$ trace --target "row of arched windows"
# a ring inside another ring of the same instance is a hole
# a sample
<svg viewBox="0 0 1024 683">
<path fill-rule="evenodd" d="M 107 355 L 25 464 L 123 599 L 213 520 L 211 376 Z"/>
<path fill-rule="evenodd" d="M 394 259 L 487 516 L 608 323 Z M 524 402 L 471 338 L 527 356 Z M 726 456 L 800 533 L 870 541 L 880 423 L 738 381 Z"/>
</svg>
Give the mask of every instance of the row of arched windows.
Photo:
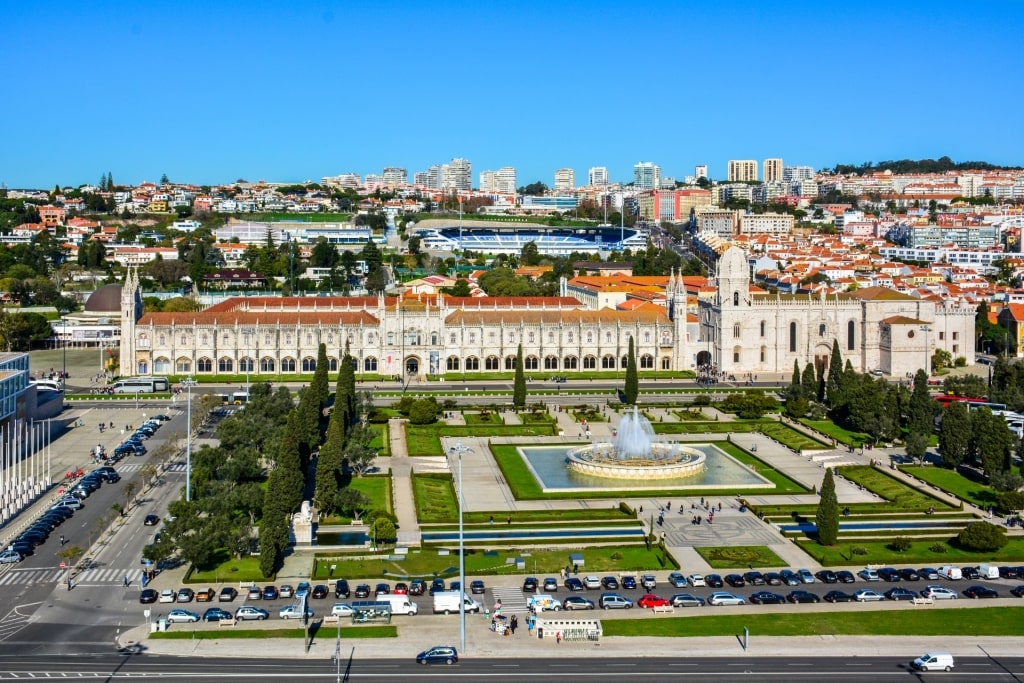
<svg viewBox="0 0 1024 683">
<path fill-rule="evenodd" d="M 524 370 L 557 370 L 598 369 L 598 358 L 592 355 L 583 356 L 582 362 L 577 356 L 568 356 L 562 359 L 552 355 L 546 356 L 542 359 L 531 354 L 523 358 Z M 446 371 L 479 370 L 481 365 L 479 358 L 472 356 L 462 359 L 455 355 L 447 357 L 445 364 Z M 600 360 L 601 369 L 625 369 L 629 358 L 625 355 L 618 361 L 613 355 L 605 355 Z M 655 358 L 650 354 L 642 354 L 638 359 L 638 368 L 643 369 L 655 369 Z M 483 362 L 484 370 L 499 370 L 502 361 L 496 356 L 488 356 Z M 505 356 L 503 365 L 505 370 L 515 370 L 516 355 Z M 663 358 L 662 369 L 670 369 L 670 359 Z"/>
<path fill-rule="evenodd" d="M 847 352 L 856 350 L 856 322 L 853 320 L 848 320 L 846 327 L 846 338 L 845 343 Z M 798 326 L 796 322 L 790 322 L 788 332 L 788 342 L 789 352 L 796 353 L 798 346 Z M 828 327 L 826 323 L 820 323 L 817 330 L 819 338 L 824 338 L 828 333 Z M 739 339 L 742 337 L 741 323 L 734 323 L 733 328 L 733 339 Z M 762 320 L 759 324 L 759 333 L 762 338 L 766 336 L 767 326 L 767 322 Z"/>
</svg>

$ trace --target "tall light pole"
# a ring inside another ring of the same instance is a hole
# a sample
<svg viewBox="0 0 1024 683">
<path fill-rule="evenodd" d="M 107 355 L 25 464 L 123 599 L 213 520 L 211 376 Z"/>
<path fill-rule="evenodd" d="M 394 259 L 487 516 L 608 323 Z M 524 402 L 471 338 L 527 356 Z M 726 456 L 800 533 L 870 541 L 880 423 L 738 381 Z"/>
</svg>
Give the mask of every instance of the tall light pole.
<svg viewBox="0 0 1024 683">
<path fill-rule="evenodd" d="M 459 519 L 459 566 L 460 584 L 459 607 L 460 621 L 460 651 L 465 652 L 466 633 L 465 610 L 465 573 L 464 550 L 463 510 L 464 506 L 462 471 L 462 455 L 472 450 L 465 446 L 459 441 L 448 450 L 451 455 L 458 458 L 458 497 Z"/>
<path fill-rule="evenodd" d="M 190 501 L 191 483 L 191 410 L 192 406 L 191 395 L 191 387 L 193 382 L 193 378 L 190 374 L 186 379 L 188 395 L 187 412 L 186 454 L 186 501 Z"/>
</svg>

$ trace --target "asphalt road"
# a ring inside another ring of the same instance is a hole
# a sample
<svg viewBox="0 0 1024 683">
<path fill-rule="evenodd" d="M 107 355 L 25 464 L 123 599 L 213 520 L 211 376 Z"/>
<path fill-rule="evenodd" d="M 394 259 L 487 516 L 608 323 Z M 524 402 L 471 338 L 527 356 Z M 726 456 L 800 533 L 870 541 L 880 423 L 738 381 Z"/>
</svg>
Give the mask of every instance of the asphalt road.
<svg viewBox="0 0 1024 683">
<path fill-rule="evenodd" d="M 49 677 L 103 678 L 120 680 L 153 679 L 172 682 L 248 679 L 331 681 L 374 680 L 383 683 L 429 680 L 492 681 L 496 679 L 524 679 L 557 680 L 569 683 L 598 680 L 652 680 L 719 681 L 740 678 L 749 681 L 837 680 L 875 683 L 921 679 L 931 675 L 950 680 L 1019 681 L 1024 674 L 1024 658 L 958 658 L 955 671 L 948 673 L 917 674 L 905 659 L 873 657 L 841 658 L 795 658 L 753 657 L 739 661 L 735 658 L 647 658 L 641 659 L 601 658 L 563 661 L 540 658 L 534 660 L 466 659 L 455 665 L 419 666 L 408 660 L 361 660 L 356 652 L 347 651 L 343 643 L 340 669 L 333 660 L 280 660 L 194 659 L 175 657 L 161 657 L 131 652 L 88 655 L 69 655 L 58 658 L 0 650 L 0 680 Z"/>
</svg>

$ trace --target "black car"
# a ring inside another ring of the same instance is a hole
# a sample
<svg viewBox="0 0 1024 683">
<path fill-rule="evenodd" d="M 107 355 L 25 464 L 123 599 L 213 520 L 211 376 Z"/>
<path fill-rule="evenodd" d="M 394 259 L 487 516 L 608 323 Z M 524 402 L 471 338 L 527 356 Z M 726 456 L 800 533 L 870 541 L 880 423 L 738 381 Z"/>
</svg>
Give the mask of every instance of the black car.
<svg viewBox="0 0 1024 683">
<path fill-rule="evenodd" d="M 718 588 L 724 587 L 724 582 L 721 576 L 717 574 L 708 574 L 704 576 L 707 587 Z"/>
<path fill-rule="evenodd" d="M 784 604 L 785 600 L 784 596 L 768 591 L 759 591 L 752 594 L 748 600 L 753 604 Z"/>
<path fill-rule="evenodd" d="M 637 589 L 637 582 L 635 576 L 626 576 L 621 578 L 621 587 L 624 589 Z"/>
<path fill-rule="evenodd" d="M 30 544 L 34 547 L 45 543 L 48 535 L 40 531 L 26 530 L 16 537 L 12 545 L 18 545 L 19 541 L 25 544 Z"/>
<path fill-rule="evenodd" d="M 977 580 L 981 578 L 980 573 L 976 567 L 972 566 L 968 566 L 961 569 L 962 577 L 965 580 Z"/>
<path fill-rule="evenodd" d="M 160 519 L 157 515 L 153 514 L 149 514 L 145 516 L 143 524 L 146 526 L 154 526 L 159 523 Z"/>
<path fill-rule="evenodd" d="M 205 611 L 202 617 L 203 621 L 210 622 L 218 622 L 222 620 L 233 619 L 234 615 L 230 612 L 216 607 L 211 607 Z"/>
<path fill-rule="evenodd" d="M 816 603 L 820 602 L 819 596 L 808 591 L 800 590 L 793 590 L 785 598 L 791 603 Z"/>
<path fill-rule="evenodd" d="M 358 599 L 364 599 L 369 597 L 371 593 L 371 587 L 367 584 L 358 584 L 355 589 L 354 596 Z"/>
<path fill-rule="evenodd" d="M 844 602 L 853 602 L 854 600 L 853 596 L 842 591 L 836 590 L 831 590 L 822 597 L 827 602 L 833 603 Z"/>
<path fill-rule="evenodd" d="M 429 594 L 433 595 L 437 592 L 442 592 L 446 590 L 446 585 L 444 579 L 440 578 L 434 578 L 431 583 L 429 590 Z"/>
<path fill-rule="evenodd" d="M 969 587 L 962 592 L 967 597 L 977 599 L 998 598 L 998 592 L 993 589 L 980 585 L 975 585 Z"/>
<path fill-rule="evenodd" d="M 1010 590 L 1011 594 L 1016 597 L 1024 597 L 1024 585 L 1019 585 Z"/>
<path fill-rule="evenodd" d="M 899 582 L 902 578 L 901 574 L 897 569 L 889 567 L 878 569 L 878 574 L 881 579 L 888 582 Z"/>
<path fill-rule="evenodd" d="M 158 600 L 159 595 L 157 591 L 153 589 L 145 589 L 141 591 L 139 598 L 139 602 L 142 604 L 149 604 L 154 603 Z"/>
<path fill-rule="evenodd" d="M 730 586 L 735 588 L 744 587 L 746 584 L 744 577 L 738 574 L 729 574 L 725 576 L 724 581 Z"/>
<path fill-rule="evenodd" d="M 893 587 L 886 591 L 884 594 L 886 598 L 895 601 L 912 600 L 917 597 L 914 591 L 900 587 Z"/>
<path fill-rule="evenodd" d="M 575 577 L 570 577 L 565 580 L 564 584 L 565 588 L 571 591 L 576 592 L 584 590 L 584 586 L 581 580 Z"/>
<path fill-rule="evenodd" d="M 9 545 L 9 547 L 24 557 L 30 555 L 34 554 L 35 544 L 30 543 L 23 541 L 16 540 Z"/>
<path fill-rule="evenodd" d="M 780 572 L 782 583 L 788 586 L 796 586 L 802 583 L 799 577 L 796 573 L 789 569 L 785 569 Z"/>
<path fill-rule="evenodd" d="M 837 578 L 840 583 L 847 584 L 854 583 L 856 579 L 852 572 L 845 570 L 840 570 L 835 573 Z"/>
<path fill-rule="evenodd" d="M 338 579 L 335 584 L 334 593 L 336 598 L 348 598 L 350 594 L 350 589 L 347 580 L 343 579 Z"/>
<path fill-rule="evenodd" d="M 765 581 L 767 585 L 774 586 L 782 585 L 782 580 L 781 575 L 777 572 L 768 572 L 764 574 Z"/>
<path fill-rule="evenodd" d="M 523 592 L 535 593 L 538 588 L 538 579 L 535 577 L 525 577 L 522 588 Z M 433 585 L 430 590 L 433 592 Z"/>
<path fill-rule="evenodd" d="M 936 569 L 929 567 L 925 567 L 918 570 L 919 575 L 922 580 L 930 581 L 934 581 L 939 579 L 939 575 Z"/>
<path fill-rule="evenodd" d="M 920 580 L 920 576 L 916 570 L 912 568 L 905 568 L 899 571 L 902 578 L 907 581 L 916 581 Z"/>
<path fill-rule="evenodd" d="M 310 595 L 312 599 L 324 599 L 328 597 L 329 590 L 327 586 L 322 584 L 316 584 L 312 589 Z"/>
<path fill-rule="evenodd" d="M 408 595 L 418 596 L 423 595 L 426 591 L 426 585 L 424 580 L 420 579 L 413 579 L 410 583 Z"/>
<path fill-rule="evenodd" d="M 743 576 L 744 580 L 751 586 L 763 586 L 767 583 L 763 574 L 758 571 L 748 571 Z"/>
<path fill-rule="evenodd" d="M 383 583 L 377 583 L 373 593 L 377 596 L 383 595 L 387 595 L 391 593 L 391 588 L 389 584 L 381 582 Z M 357 590 L 357 597 L 359 597 L 358 594 L 358 587 Z"/>
<path fill-rule="evenodd" d="M 815 573 L 816 578 L 820 581 L 827 584 L 833 584 L 838 583 L 838 577 L 836 573 L 826 568 Z"/>
<path fill-rule="evenodd" d="M 606 576 L 601 579 L 601 584 L 604 589 L 609 590 L 619 590 L 619 583 L 615 576 Z"/>
<path fill-rule="evenodd" d="M 1009 566 L 999 566 L 999 572 L 1000 578 L 1007 579 L 1015 579 L 1020 578 L 1017 567 Z"/>
</svg>

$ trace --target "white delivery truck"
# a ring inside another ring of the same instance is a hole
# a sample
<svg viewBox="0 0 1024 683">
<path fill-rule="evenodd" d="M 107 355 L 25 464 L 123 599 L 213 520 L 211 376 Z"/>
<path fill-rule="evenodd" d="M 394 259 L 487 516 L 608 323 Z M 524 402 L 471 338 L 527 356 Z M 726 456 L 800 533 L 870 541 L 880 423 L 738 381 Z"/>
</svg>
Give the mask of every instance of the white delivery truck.
<svg viewBox="0 0 1024 683">
<path fill-rule="evenodd" d="M 560 611 L 562 606 L 558 600 L 549 594 L 537 594 L 530 597 L 527 602 L 528 609 L 536 614 L 546 610 L 551 611 Z"/>
<path fill-rule="evenodd" d="M 916 670 L 922 671 L 943 670 L 949 672 L 956 666 L 952 654 L 941 652 L 934 652 L 932 653 L 926 653 L 911 662 L 911 666 Z"/>
<path fill-rule="evenodd" d="M 943 566 L 939 568 L 938 572 L 941 577 L 947 580 L 961 580 L 963 577 L 961 569 L 955 566 Z"/>
<path fill-rule="evenodd" d="M 418 613 L 418 605 L 410 600 L 408 595 L 398 594 L 377 595 L 376 600 L 379 602 L 387 602 L 391 604 L 391 610 L 393 614 L 397 614 L 414 615 Z"/>
<path fill-rule="evenodd" d="M 481 610 L 481 605 L 461 591 L 439 591 L 434 594 L 433 612 L 436 614 L 441 613 L 445 614 L 456 613 L 460 612 L 460 598 L 463 602 L 465 612 L 473 612 L 477 613 Z"/>
<path fill-rule="evenodd" d="M 996 579 L 1000 578 L 999 567 L 994 565 L 982 564 L 977 568 L 981 579 Z"/>
</svg>

